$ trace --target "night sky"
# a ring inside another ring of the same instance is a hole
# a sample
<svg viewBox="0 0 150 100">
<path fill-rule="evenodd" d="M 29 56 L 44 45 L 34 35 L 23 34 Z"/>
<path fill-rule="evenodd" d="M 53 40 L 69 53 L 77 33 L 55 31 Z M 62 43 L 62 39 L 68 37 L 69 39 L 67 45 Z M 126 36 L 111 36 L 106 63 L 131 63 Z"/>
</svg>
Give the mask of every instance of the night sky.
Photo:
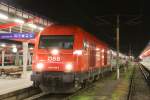
<svg viewBox="0 0 150 100">
<path fill-rule="evenodd" d="M 116 39 L 115 37 L 116 33 L 116 15 L 120 14 L 120 48 L 121 52 L 126 53 L 128 53 L 129 49 L 130 46 L 131 48 L 131 52 L 134 56 L 138 56 L 139 54 L 144 48 L 150 39 L 150 35 L 149 22 L 148 20 L 150 17 L 144 15 L 148 15 L 148 13 L 145 13 L 149 6 L 146 6 L 146 3 L 142 0 L 3 0 L 6 2 L 16 6 L 22 9 L 25 9 L 31 11 L 36 15 L 40 16 L 44 16 L 50 20 L 58 23 L 67 24 L 73 24 L 78 25 L 82 27 L 87 31 L 91 32 L 91 33 L 107 43 L 113 48 L 117 48 L 115 47 Z"/>
</svg>

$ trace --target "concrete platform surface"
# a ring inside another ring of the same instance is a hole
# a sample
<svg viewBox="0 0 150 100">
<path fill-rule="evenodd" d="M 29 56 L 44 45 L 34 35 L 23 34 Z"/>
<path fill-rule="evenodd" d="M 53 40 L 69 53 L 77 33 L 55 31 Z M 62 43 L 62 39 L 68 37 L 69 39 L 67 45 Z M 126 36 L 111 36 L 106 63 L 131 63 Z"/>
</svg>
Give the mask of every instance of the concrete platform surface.
<svg viewBox="0 0 150 100">
<path fill-rule="evenodd" d="M 140 62 L 140 63 L 150 70 L 150 62 Z"/>
<path fill-rule="evenodd" d="M 32 72 L 30 71 L 28 71 L 26 77 L 27 78 L 17 78 L 19 79 L 5 78 L 6 79 L 2 78 L 0 80 L 0 95 L 15 91 L 20 89 L 30 87 L 32 85 L 32 81 L 30 81 L 30 76 Z"/>
<path fill-rule="evenodd" d="M 146 67 L 150 70 L 150 57 L 146 57 L 148 58 L 143 59 L 140 63 Z"/>
</svg>

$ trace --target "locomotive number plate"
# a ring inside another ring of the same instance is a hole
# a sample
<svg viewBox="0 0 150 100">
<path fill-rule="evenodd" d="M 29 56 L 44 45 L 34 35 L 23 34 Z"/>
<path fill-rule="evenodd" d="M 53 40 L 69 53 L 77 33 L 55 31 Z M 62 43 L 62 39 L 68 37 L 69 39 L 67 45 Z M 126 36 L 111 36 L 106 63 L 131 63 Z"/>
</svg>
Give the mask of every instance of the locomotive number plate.
<svg viewBox="0 0 150 100">
<path fill-rule="evenodd" d="M 48 56 L 48 60 L 50 61 L 57 62 L 61 61 L 60 57 L 56 56 L 57 57 L 53 56 Z"/>
</svg>

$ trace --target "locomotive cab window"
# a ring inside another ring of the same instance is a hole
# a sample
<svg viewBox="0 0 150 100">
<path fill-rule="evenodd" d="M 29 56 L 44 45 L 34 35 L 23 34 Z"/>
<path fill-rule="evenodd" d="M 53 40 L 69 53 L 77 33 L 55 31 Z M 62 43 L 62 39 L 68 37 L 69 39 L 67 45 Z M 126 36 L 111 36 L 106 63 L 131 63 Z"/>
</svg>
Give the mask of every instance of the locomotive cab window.
<svg viewBox="0 0 150 100">
<path fill-rule="evenodd" d="M 74 39 L 72 35 L 41 35 L 39 43 L 39 48 L 53 48 L 68 49 L 73 49 L 73 43 Z"/>
</svg>

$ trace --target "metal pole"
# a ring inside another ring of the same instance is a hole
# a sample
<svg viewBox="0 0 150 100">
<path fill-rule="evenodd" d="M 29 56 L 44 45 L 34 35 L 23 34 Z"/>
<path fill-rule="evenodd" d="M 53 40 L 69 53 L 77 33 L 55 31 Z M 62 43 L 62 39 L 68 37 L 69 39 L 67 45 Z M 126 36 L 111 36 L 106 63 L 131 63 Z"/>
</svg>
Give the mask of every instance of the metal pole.
<svg viewBox="0 0 150 100">
<path fill-rule="evenodd" d="M 29 50 L 28 54 L 28 58 L 29 62 L 28 65 L 31 65 L 31 54 Z"/>
<path fill-rule="evenodd" d="M 129 59 L 131 62 L 131 43 L 129 46 Z"/>
<path fill-rule="evenodd" d="M 15 58 L 16 56 L 15 61 L 15 65 L 18 66 L 19 66 L 19 52 L 16 52 L 16 54 Z"/>
<path fill-rule="evenodd" d="M 4 67 L 4 63 L 5 57 L 5 50 L 2 50 L 2 67 Z"/>
<path fill-rule="evenodd" d="M 27 66 L 28 52 L 28 43 L 27 42 L 23 42 L 23 72 L 22 77 L 25 78 L 26 78 L 27 72 Z"/>
<path fill-rule="evenodd" d="M 110 56 L 111 54 L 110 59 L 111 62 L 110 63 L 112 63 L 112 58 L 113 60 L 112 56 L 113 58 L 112 53 L 112 51 L 110 51 Z M 113 68 L 112 64 L 110 64 L 111 70 L 112 72 L 112 66 Z"/>
<path fill-rule="evenodd" d="M 116 41 L 117 55 L 116 63 L 117 71 L 117 78 L 118 80 L 120 76 L 119 73 L 120 75 L 119 66 L 119 14 L 117 17 L 117 27 L 116 32 L 117 30 L 116 35 Z"/>
<path fill-rule="evenodd" d="M 11 34 L 12 28 L 12 27 L 9 27 L 9 31 Z"/>
<path fill-rule="evenodd" d="M 20 29 L 20 33 L 22 33 L 22 28 L 23 26 L 21 24 Z"/>
</svg>

